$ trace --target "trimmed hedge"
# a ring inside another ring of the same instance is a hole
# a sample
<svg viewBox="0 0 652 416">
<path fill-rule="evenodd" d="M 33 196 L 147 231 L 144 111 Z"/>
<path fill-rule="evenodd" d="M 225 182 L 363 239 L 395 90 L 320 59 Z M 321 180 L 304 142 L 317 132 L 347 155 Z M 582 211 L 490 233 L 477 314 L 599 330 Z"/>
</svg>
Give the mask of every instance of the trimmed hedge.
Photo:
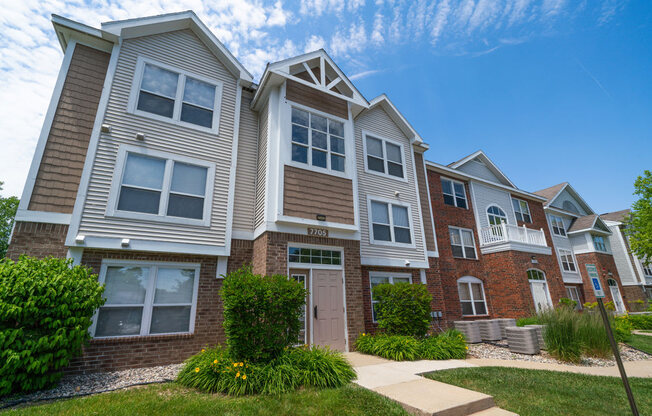
<svg viewBox="0 0 652 416">
<path fill-rule="evenodd" d="M 104 302 L 102 295 L 104 289 L 90 269 L 80 266 L 72 267 L 72 260 L 49 258 L 41 260 L 22 256 L 16 263 L 8 259 L 0 260 L 0 396 L 14 392 L 38 390 L 54 386 L 61 376 L 61 370 L 69 364 L 70 359 L 80 352 L 83 343 L 90 338 L 88 331 L 93 314 Z"/>
<path fill-rule="evenodd" d="M 393 335 L 379 334 L 381 335 L 374 335 L 362 334 L 356 341 L 356 350 L 362 353 L 379 356 L 385 358 L 397 361 L 410 361 L 422 359 L 435 360 L 458 359 L 465 359 L 468 348 L 463 335 L 458 330 L 449 330 L 438 335 L 421 338 L 417 338 L 409 336 Z"/>
<path fill-rule="evenodd" d="M 224 308 L 224 319 L 223 324 L 231 357 L 241 361 L 262 362 L 272 360 L 282 355 L 285 348 L 297 343 L 301 327 L 300 318 L 305 307 L 306 291 L 301 283 L 290 279 L 283 275 L 265 276 L 253 274 L 250 267 L 244 267 L 225 276 L 221 292 Z"/>
<path fill-rule="evenodd" d="M 278 394 L 290 392 L 303 387 L 311 387 L 319 389 L 341 387 L 355 379 L 355 373 L 351 366 L 342 355 L 327 348 L 307 347 L 284 349 L 281 355 L 267 362 L 234 361 L 227 348 L 218 347 L 206 350 L 188 359 L 177 380 L 182 385 L 195 388 L 208 393 L 223 393 L 235 396 L 255 394 Z"/>
<path fill-rule="evenodd" d="M 424 284 L 397 283 L 395 284 L 382 284 L 373 288 L 374 299 L 378 300 L 376 311 L 378 318 L 378 327 L 384 330 L 388 335 L 399 335 L 419 337 L 425 336 L 430 326 L 430 314 L 432 297 Z"/>
</svg>

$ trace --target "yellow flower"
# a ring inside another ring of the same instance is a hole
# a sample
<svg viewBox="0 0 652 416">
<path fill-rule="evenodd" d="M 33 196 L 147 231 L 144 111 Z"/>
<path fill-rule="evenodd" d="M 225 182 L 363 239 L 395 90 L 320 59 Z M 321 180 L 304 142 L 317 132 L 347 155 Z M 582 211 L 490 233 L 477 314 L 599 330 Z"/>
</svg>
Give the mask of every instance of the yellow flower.
<svg viewBox="0 0 652 416">
<path fill-rule="evenodd" d="M 195 367 L 195 372 L 199 372 L 200 370 L 200 369 L 198 366 L 196 369 Z"/>
<path fill-rule="evenodd" d="M 217 358 L 216 361 L 215 359 L 213 363 L 215 364 L 219 363 L 218 362 Z"/>
<path fill-rule="evenodd" d="M 363 333 L 362 336 L 366 336 L 366 333 Z"/>
<path fill-rule="evenodd" d="M 205 352 L 205 349 L 202 349 L 201 351 L 202 353 Z"/>
<path fill-rule="evenodd" d="M 246 375 L 242 375 L 242 379 L 245 380 L 246 380 L 247 376 L 246 378 Z"/>
<path fill-rule="evenodd" d="M 236 378 L 240 377 L 240 373 L 239 372 L 236 374 Z"/>
<path fill-rule="evenodd" d="M 470 348 L 467 346 L 465 346 L 466 350 L 468 350 Z"/>
<path fill-rule="evenodd" d="M 238 363 L 233 363 L 233 366 L 236 367 L 238 366 Z"/>
<path fill-rule="evenodd" d="M 239 365 L 241 368 L 243 366 L 243 362 L 240 362 Z"/>
</svg>

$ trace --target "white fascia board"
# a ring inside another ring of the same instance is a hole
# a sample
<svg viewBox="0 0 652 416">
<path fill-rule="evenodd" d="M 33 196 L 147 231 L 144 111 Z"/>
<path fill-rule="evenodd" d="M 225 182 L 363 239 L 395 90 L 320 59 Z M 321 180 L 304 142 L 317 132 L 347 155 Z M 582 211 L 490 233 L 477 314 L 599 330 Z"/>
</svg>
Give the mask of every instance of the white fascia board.
<svg viewBox="0 0 652 416">
<path fill-rule="evenodd" d="M 582 205 L 584 209 L 587 213 L 587 215 L 596 214 L 596 213 L 572 186 L 567 181 L 566 183 L 550 201 L 547 205 L 551 205 L 559 196 L 564 190 L 568 190 L 575 199 Z"/>
<path fill-rule="evenodd" d="M 455 178 L 466 180 L 471 180 L 479 182 L 483 184 L 504 190 L 506 190 L 516 195 L 545 202 L 546 198 L 540 196 L 532 193 L 515 188 L 493 182 L 471 175 L 462 172 L 434 162 L 426 161 L 426 166 L 448 173 L 444 176 L 451 176 Z"/>
<path fill-rule="evenodd" d="M 498 252 L 509 251 L 518 251 L 537 254 L 547 255 L 551 255 L 552 251 L 550 247 L 546 247 L 527 244 L 516 242 L 509 242 L 488 246 L 481 246 L 481 254 L 489 254 Z"/>
<path fill-rule="evenodd" d="M 567 231 L 566 235 L 575 235 L 583 233 L 590 232 L 605 235 L 612 235 L 612 231 L 606 231 L 591 227 L 592 228 L 587 228 L 579 230 L 571 231 Z"/>
<path fill-rule="evenodd" d="M 52 13 L 51 20 L 61 46 L 64 52 L 72 35 L 85 43 L 91 43 L 98 48 L 110 52 L 111 50 L 111 44 L 118 43 L 118 36 L 100 29 L 95 28 L 75 21 Z M 68 37 L 63 35 L 68 31 Z"/>
<path fill-rule="evenodd" d="M 52 212 L 38 211 L 33 211 L 20 209 L 16 211 L 15 221 L 30 222 L 46 223 L 53 224 L 60 224 L 69 225 L 71 221 L 72 215 L 70 214 Z"/>
<path fill-rule="evenodd" d="M 89 248 L 119 250 L 124 252 L 137 251 L 142 251 L 166 253 L 178 253 L 198 255 L 221 256 L 227 256 L 231 253 L 223 246 L 217 246 L 185 243 L 167 242 L 150 240 L 130 239 L 128 248 L 122 247 L 122 237 L 104 237 L 86 236 L 83 244 L 72 243 L 67 245 L 78 248 Z"/>
<path fill-rule="evenodd" d="M 554 207 L 550 206 L 544 206 L 544 210 L 547 211 L 554 212 L 552 213 L 560 214 L 573 217 L 575 218 L 579 218 L 581 216 L 580 215 Z"/>
<path fill-rule="evenodd" d="M 415 269 L 429 269 L 429 261 L 410 261 L 409 265 L 405 265 L 405 259 L 401 259 L 382 257 L 381 259 L 380 257 L 362 256 L 360 261 L 362 266 L 376 266 L 395 267 Z"/>
</svg>

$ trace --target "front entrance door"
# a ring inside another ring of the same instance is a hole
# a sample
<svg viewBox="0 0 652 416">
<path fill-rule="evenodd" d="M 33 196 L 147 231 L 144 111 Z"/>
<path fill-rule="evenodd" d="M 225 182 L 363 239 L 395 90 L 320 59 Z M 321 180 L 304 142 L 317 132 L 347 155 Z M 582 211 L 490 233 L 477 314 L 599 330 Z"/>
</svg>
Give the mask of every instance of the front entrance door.
<svg viewBox="0 0 652 416">
<path fill-rule="evenodd" d="M 608 284 L 610 291 L 616 310 L 616 312 L 620 313 L 624 313 L 625 311 L 624 303 L 620 293 L 618 285 L 616 281 L 612 279 L 608 279 Z"/>
<path fill-rule="evenodd" d="M 330 346 L 330 348 L 340 351 L 346 351 L 344 320 L 343 293 L 343 277 L 341 270 L 323 270 L 313 269 L 312 274 L 313 283 L 312 281 L 313 327 L 313 338 L 314 344 L 324 346 Z"/>
<path fill-rule="evenodd" d="M 536 311 L 539 312 L 552 306 L 550 300 L 546 281 L 541 282 L 537 281 L 535 282 L 530 282 L 533 298 L 535 305 Z"/>
</svg>

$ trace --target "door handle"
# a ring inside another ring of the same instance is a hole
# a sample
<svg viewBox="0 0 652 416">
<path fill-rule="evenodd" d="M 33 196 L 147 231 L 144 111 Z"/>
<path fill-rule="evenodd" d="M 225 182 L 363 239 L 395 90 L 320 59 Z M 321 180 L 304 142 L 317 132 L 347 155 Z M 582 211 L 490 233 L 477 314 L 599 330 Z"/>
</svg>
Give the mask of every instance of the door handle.
<svg viewBox="0 0 652 416">
<path fill-rule="evenodd" d="M 313 311 L 314 319 L 318 319 L 318 309 L 316 305 L 313 307 Z"/>
</svg>

